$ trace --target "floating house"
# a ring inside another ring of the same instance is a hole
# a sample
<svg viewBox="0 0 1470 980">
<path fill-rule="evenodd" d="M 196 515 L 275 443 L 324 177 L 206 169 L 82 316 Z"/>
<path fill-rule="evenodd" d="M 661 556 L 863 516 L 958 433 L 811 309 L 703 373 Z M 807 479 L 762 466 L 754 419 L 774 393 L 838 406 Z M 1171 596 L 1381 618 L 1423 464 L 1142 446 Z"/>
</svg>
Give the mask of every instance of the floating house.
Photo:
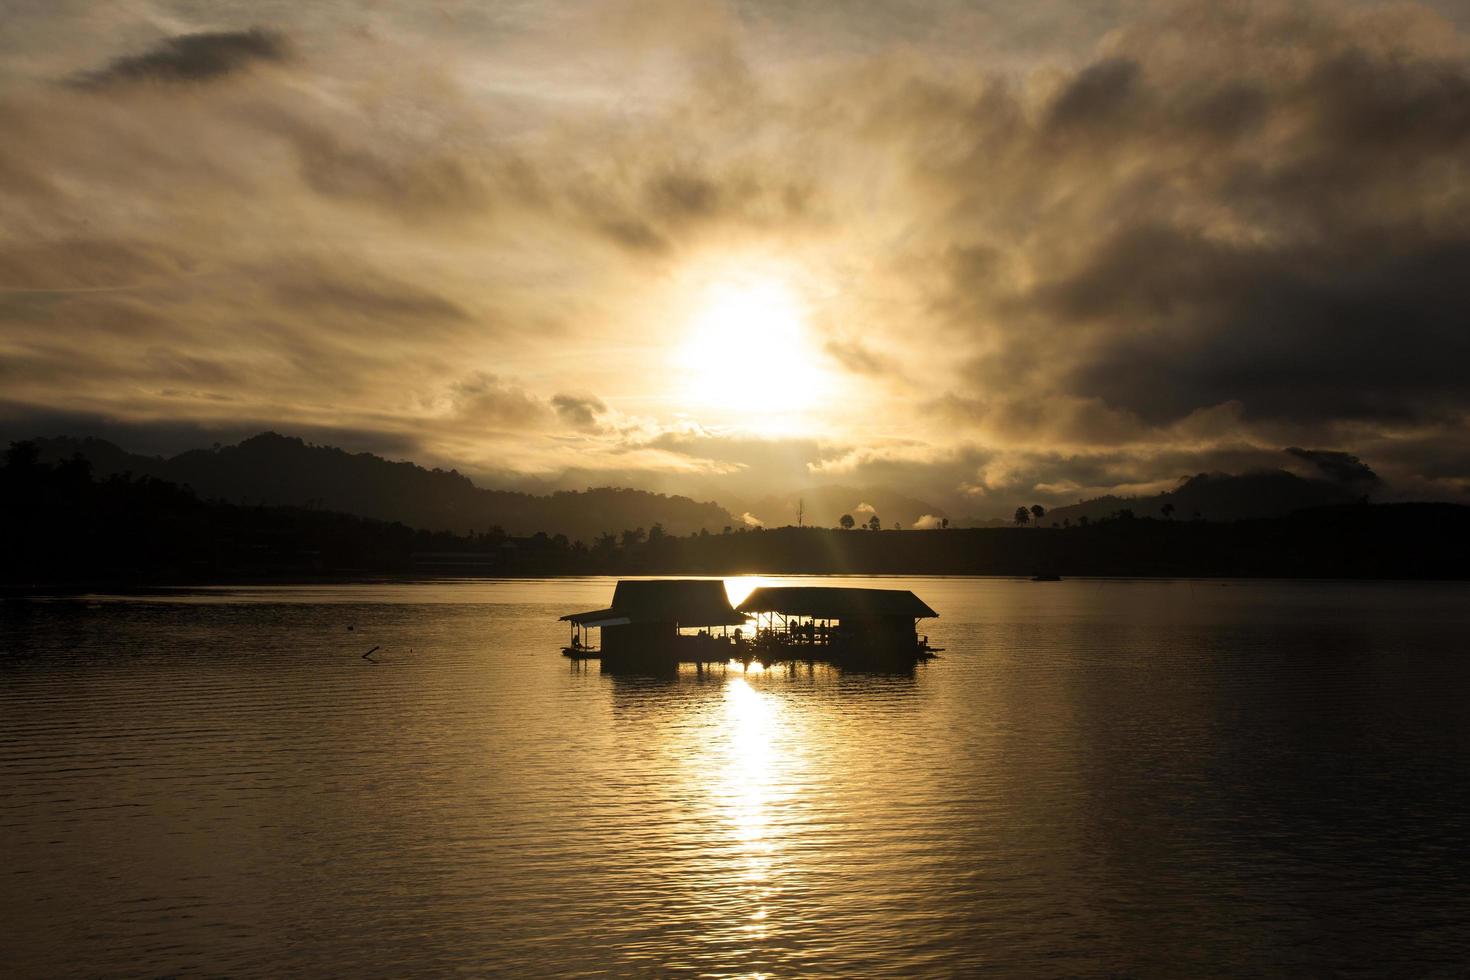
<svg viewBox="0 0 1470 980">
<path fill-rule="evenodd" d="M 738 605 L 738 611 L 754 617 L 757 647 L 769 646 L 799 654 L 827 652 L 835 656 L 927 656 L 938 651 L 928 646 L 928 638 L 918 636 L 918 624 L 924 618 L 937 618 L 938 613 L 908 590 L 804 586 L 757 588 Z"/>
<path fill-rule="evenodd" d="M 600 657 L 612 663 L 636 661 L 678 662 L 823 660 L 920 659 L 937 652 L 918 632 L 919 621 L 939 614 L 910 591 L 835 587 L 769 587 L 756 589 L 735 608 L 730 604 L 722 580 L 619 581 L 609 608 L 565 615 L 560 619 L 571 624 L 570 644 L 562 652 L 575 658 Z"/>
<path fill-rule="evenodd" d="M 572 656 L 599 655 L 606 659 L 686 659 L 723 660 L 731 657 L 736 637 L 730 635 L 730 629 L 744 627 L 748 618 L 732 608 L 722 580 L 622 580 L 616 586 L 611 607 L 560 617 L 571 624 L 571 644 L 563 651 Z M 602 643 L 595 642 L 591 630 L 599 630 Z M 690 629 L 701 631 L 691 636 L 681 632 Z"/>
</svg>

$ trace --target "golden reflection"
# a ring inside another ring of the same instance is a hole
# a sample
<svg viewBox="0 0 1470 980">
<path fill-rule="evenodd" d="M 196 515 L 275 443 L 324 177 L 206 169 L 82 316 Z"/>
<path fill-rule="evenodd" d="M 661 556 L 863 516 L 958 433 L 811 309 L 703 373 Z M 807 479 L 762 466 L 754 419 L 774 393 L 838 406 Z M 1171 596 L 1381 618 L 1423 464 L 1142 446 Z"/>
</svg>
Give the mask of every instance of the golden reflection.
<svg viewBox="0 0 1470 980">
<path fill-rule="evenodd" d="M 733 671 L 737 671 L 743 674 L 755 676 L 759 675 L 770 669 L 763 663 L 759 661 L 753 660 L 747 663 L 731 658 L 726 665 L 728 670 Z"/>
<path fill-rule="evenodd" d="M 724 718 L 728 740 L 726 746 L 727 763 L 723 768 L 716 791 L 728 825 L 739 866 L 736 878 L 741 883 L 737 900 L 746 921 L 741 930 L 756 939 L 765 936 L 768 930 L 768 900 L 773 893 L 777 839 L 771 827 L 771 799 L 780 784 L 781 759 L 777 755 L 780 732 L 780 707 L 772 696 L 756 691 L 742 675 L 731 680 L 725 687 Z"/>
</svg>

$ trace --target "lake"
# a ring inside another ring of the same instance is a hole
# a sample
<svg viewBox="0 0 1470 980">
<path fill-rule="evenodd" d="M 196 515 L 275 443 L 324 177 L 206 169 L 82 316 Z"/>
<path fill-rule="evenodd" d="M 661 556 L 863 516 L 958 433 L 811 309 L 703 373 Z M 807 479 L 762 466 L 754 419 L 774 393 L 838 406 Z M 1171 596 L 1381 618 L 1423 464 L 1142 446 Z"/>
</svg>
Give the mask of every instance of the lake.
<svg viewBox="0 0 1470 980">
<path fill-rule="evenodd" d="M 730 976 L 1462 974 L 1470 958 L 1470 588 L 1464 584 L 890 578 L 847 583 L 912 589 L 942 615 L 920 627 L 945 653 L 905 674 L 843 673 L 829 667 L 684 669 L 677 677 L 610 676 L 562 657 L 563 613 L 605 606 L 614 580 L 578 579 L 209 589 L 0 603 L 0 947 L 10 976 L 588 974 Z"/>
</svg>

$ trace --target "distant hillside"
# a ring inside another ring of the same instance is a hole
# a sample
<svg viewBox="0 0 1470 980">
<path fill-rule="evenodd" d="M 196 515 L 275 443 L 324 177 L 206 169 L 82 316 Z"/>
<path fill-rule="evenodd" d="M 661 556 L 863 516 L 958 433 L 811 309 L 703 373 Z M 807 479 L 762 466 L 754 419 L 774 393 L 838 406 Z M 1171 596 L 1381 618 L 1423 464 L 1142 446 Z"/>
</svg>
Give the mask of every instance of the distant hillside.
<svg viewBox="0 0 1470 980">
<path fill-rule="evenodd" d="M 897 523 L 908 529 L 926 515 L 938 518 L 947 516 L 943 510 L 921 500 L 901 494 L 885 487 L 820 486 L 780 495 L 773 495 L 738 505 L 769 527 L 796 525 L 798 502 L 804 506 L 803 524 L 816 527 L 835 527 L 843 514 L 849 514 L 859 523 L 864 523 L 876 514 L 886 529 Z"/>
<path fill-rule="evenodd" d="M 1322 479 L 1307 479 L 1283 470 L 1272 470 L 1237 475 L 1221 474 L 1201 474 L 1185 479 L 1175 490 L 1155 495 L 1136 497 L 1105 496 L 1051 509 L 1042 521 L 1047 525 L 1065 520 L 1075 524 L 1084 517 L 1091 521 L 1103 520 L 1122 510 L 1131 510 L 1136 517 L 1161 517 L 1165 505 L 1172 505 L 1171 517 L 1176 520 L 1236 521 L 1282 517 L 1299 510 L 1358 502 L 1362 496 L 1360 490 Z"/>
<path fill-rule="evenodd" d="M 192 487 L 201 497 L 239 503 L 310 507 L 405 524 L 430 531 L 483 532 L 495 525 L 512 534 L 558 533 L 590 543 L 599 534 L 661 523 L 668 533 L 683 535 L 707 529 L 713 533 L 740 522 L 717 504 L 635 490 L 606 488 L 559 492 L 544 496 L 479 488 L 458 471 L 430 470 L 408 462 L 393 462 L 368 453 L 353 454 L 274 433 L 264 433 L 234 445 L 211 450 L 192 450 L 169 459 L 131 454 L 102 439 L 37 439 L 43 461 L 56 461 L 79 454 L 90 461 L 98 478 L 128 472 Z"/>
<path fill-rule="evenodd" d="M 200 497 L 175 484 L 149 477 L 93 479 L 88 462 L 38 463 L 35 445 L 21 444 L 6 452 L 0 471 L 0 587 L 25 590 L 151 584 L 375 578 L 382 575 L 465 576 L 632 574 L 811 574 L 1116 575 L 1410 578 L 1464 578 L 1470 545 L 1470 507 L 1430 503 L 1326 507 L 1298 511 L 1288 517 L 1227 523 L 1153 518 L 1108 520 L 1063 530 L 1014 528 L 883 532 L 794 527 L 709 534 L 605 537 L 588 547 L 557 536 L 452 535 L 313 508 L 239 505 Z"/>
</svg>

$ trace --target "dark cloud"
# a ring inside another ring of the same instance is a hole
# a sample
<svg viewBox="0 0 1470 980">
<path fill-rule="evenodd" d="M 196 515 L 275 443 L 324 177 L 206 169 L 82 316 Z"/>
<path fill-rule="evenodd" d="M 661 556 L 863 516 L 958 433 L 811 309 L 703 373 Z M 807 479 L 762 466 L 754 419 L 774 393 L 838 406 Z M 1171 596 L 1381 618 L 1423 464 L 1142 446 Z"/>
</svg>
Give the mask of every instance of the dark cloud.
<svg viewBox="0 0 1470 980">
<path fill-rule="evenodd" d="M 1327 147 L 1380 158 L 1412 152 L 1457 150 L 1462 147 L 1470 136 L 1470 75 L 1463 61 L 1429 57 L 1398 59 L 1374 58 L 1359 48 L 1338 54 L 1316 67 L 1303 86 L 1298 97 L 1317 108 L 1316 128 Z"/>
<path fill-rule="evenodd" d="M 1403 435 L 1470 412 L 1470 330 L 1470 135 L 1470 51 L 1441 24 L 1404 9 L 1401 36 L 1330 3 L 1293 7 L 1184 5 L 1118 33 L 1105 57 L 1060 83 L 1036 122 L 1027 123 L 1022 94 L 992 84 L 968 98 L 924 96 L 922 108 L 962 132 L 947 158 L 916 157 L 915 168 L 942 197 L 952 229 L 946 287 L 934 304 L 949 325 L 970 386 L 932 404 L 941 414 L 982 426 L 1001 440 L 1056 438 L 1080 447 L 1187 441 L 1194 419 L 1230 405 L 1237 438 L 1284 442 L 1392 427 Z"/>
<path fill-rule="evenodd" d="M 0 293 L 50 292 L 63 293 L 130 289 L 164 278 L 186 273 L 191 265 L 188 259 L 161 245 L 139 241 L 74 237 L 51 241 L 0 245 Z"/>
<path fill-rule="evenodd" d="M 450 396 L 455 417 L 458 421 L 476 426 L 520 428 L 535 425 L 545 420 L 549 413 L 546 404 L 516 385 L 487 372 L 476 372 L 451 385 Z"/>
<path fill-rule="evenodd" d="M 282 105 L 258 112 L 258 121 L 265 129 L 286 140 L 295 153 L 300 176 L 307 186 L 324 197 L 365 203 L 385 210 L 398 217 L 412 220 L 428 214 L 438 218 L 482 214 L 494 200 L 495 163 L 469 154 L 457 154 L 432 145 L 398 145 L 340 124 L 338 120 L 304 117 Z"/>
<path fill-rule="evenodd" d="M 925 409 L 937 418 L 960 425 L 962 429 L 981 427 L 1004 432 L 1015 441 L 1032 444 L 1057 441 L 1069 444 L 1110 446 L 1133 441 L 1140 431 L 1139 420 L 1132 413 L 1105 405 L 1100 400 L 1065 397 L 1036 398 L 1025 394 L 997 394 L 963 397 L 950 393 L 926 402 Z"/>
<path fill-rule="evenodd" d="M 658 256 L 684 244 L 706 239 L 718 241 L 722 232 L 762 229 L 787 233 L 813 219 L 818 195 L 814 183 L 790 174 L 788 161 L 741 153 L 723 167 L 682 167 L 656 170 L 654 174 L 634 184 L 614 175 L 579 179 L 566 194 L 567 203 L 599 234 L 632 253 Z M 664 138 L 662 133 L 647 136 L 650 143 Z"/>
<path fill-rule="evenodd" d="M 104 439 L 137 454 L 170 456 L 219 443 L 231 444 L 280 426 L 272 420 L 236 417 L 227 422 L 213 424 L 185 419 L 122 419 L 99 413 L 46 407 L 0 399 L 0 447 L 22 439 L 65 437 Z M 401 457 L 423 455 L 423 446 L 416 436 L 395 431 L 303 423 L 290 425 L 289 434 L 320 444 L 335 446 L 353 452 L 370 452 Z"/>
<path fill-rule="evenodd" d="M 611 219 L 599 222 L 595 226 L 600 233 L 613 242 L 631 251 L 649 253 L 661 253 L 669 247 L 668 241 L 647 223 L 636 219 Z"/>
<path fill-rule="evenodd" d="M 1367 247 L 1367 241 L 1303 243 L 1285 247 L 1212 243 L 1178 229 L 1136 228 L 1101 246 L 1092 264 L 1053 289 L 1034 294 L 1038 308 L 1054 308 L 1073 323 L 1102 323 L 1104 330 L 1084 341 L 1080 359 L 1059 381 L 1071 393 L 1096 397 L 1157 424 L 1175 421 L 1196 410 L 1234 399 L 1244 405 L 1245 415 L 1303 422 L 1356 419 L 1398 421 L 1422 417 L 1443 402 L 1470 402 L 1470 387 L 1460 366 L 1470 362 L 1470 290 L 1462 270 L 1470 267 L 1470 240 L 1405 242 L 1396 249 Z"/>
<path fill-rule="evenodd" d="M 551 398 L 551 405 L 563 422 L 577 429 L 590 430 L 597 428 L 599 416 L 606 412 L 606 405 L 594 396 L 586 394 L 572 394 L 558 393 Z"/>
<path fill-rule="evenodd" d="M 80 87 L 103 88 L 119 84 L 144 82 L 181 83 L 211 81 L 243 70 L 257 63 L 285 61 L 291 51 L 283 35 L 260 28 L 244 31 L 185 34 L 169 38 L 151 50 L 141 54 L 118 58 L 99 70 L 82 75 L 75 81 Z"/>
<path fill-rule="evenodd" d="M 721 188 L 711 180 L 695 175 L 673 173 L 664 175 L 650 182 L 647 195 L 650 206 L 658 212 L 689 218 L 700 218 L 712 216 L 721 206 Z"/>
<path fill-rule="evenodd" d="M 1073 78 L 1052 103 L 1048 121 L 1050 127 L 1063 130 L 1075 127 L 1099 129 L 1113 129 L 1128 110 L 1137 93 L 1140 69 L 1136 62 L 1125 58 L 1113 58 L 1098 62 L 1082 70 Z"/>
<path fill-rule="evenodd" d="M 1284 452 L 1313 466 L 1317 475 L 1347 487 L 1361 487 L 1366 491 L 1382 482 L 1377 473 L 1355 455 L 1341 451 L 1303 449 L 1298 447 L 1289 447 Z"/>
</svg>

